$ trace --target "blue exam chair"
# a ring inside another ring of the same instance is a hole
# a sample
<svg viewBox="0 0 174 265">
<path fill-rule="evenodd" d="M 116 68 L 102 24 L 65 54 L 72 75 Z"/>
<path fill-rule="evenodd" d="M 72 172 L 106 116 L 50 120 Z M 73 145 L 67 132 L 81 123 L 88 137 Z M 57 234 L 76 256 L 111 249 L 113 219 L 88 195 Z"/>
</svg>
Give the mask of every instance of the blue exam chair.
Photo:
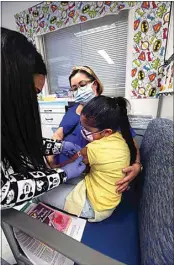
<svg viewBox="0 0 174 265">
<path fill-rule="evenodd" d="M 145 132 L 141 146 L 141 156 L 144 169 L 142 173 L 131 185 L 131 189 L 124 193 L 122 202 L 110 218 L 100 223 L 87 223 L 82 239 L 82 243 L 77 242 L 63 234 L 60 233 L 32 218 L 23 213 L 17 212 L 13 209 L 2 212 L 2 227 L 16 259 L 20 265 L 32 265 L 22 252 L 15 241 L 11 227 L 14 226 L 45 243 L 59 252 L 73 260 L 79 265 L 138 265 L 174 265 L 174 259 L 173 200 L 173 163 L 174 159 L 173 155 L 173 122 L 166 119 L 155 119 L 150 122 Z M 96 250 L 104 254 L 97 253 Z"/>
</svg>

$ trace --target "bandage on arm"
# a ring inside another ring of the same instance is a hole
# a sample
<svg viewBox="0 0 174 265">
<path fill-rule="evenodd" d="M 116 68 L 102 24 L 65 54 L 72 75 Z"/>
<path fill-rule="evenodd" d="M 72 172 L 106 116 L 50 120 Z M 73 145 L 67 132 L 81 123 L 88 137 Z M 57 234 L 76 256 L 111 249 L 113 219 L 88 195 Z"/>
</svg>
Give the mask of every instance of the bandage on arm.
<svg viewBox="0 0 174 265">
<path fill-rule="evenodd" d="M 87 165 L 88 164 L 89 164 L 88 158 L 87 155 L 87 147 L 85 147 L 82 149 L 72 157 L 71 158 L 64 162 L 59 164 L 58 167 L 60 168 L 70 163 L 71 163 L 76 160 L 79 156 L 83 156 L 84 160 L 83 158 L 83 163 Z"/>
</svg>

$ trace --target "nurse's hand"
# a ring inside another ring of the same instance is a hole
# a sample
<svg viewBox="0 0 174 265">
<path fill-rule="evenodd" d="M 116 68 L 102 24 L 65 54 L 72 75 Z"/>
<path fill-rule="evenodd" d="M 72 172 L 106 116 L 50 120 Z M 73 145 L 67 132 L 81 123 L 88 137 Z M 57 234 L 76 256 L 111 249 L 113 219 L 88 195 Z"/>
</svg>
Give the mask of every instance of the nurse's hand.
<svg viewBox="0 0 174 265">
<path fill-rule="evenodd" d="M 81 150 L 81 149 L 82 148 L 77 145 L 67 141 L 63 141 L 62 144 L 62 150 L 61 154 L 62 153 L 66 156 L 71 157 L 75 154 Z"/>
<path fill-rule="evenodd" d="M 74 162 L 73 162 L 61 168 L 62 169 L 64 170 L 67 176 L 67 180 L 78 177 L 82 174 L 86 167 L 84 163 L 82 162 L 83 158 L 83 156 L 78 157 Z"/>
<path fill-rule="evenodd" d="M 129 189 L 129 183 L 133 181 L 138 174 L 139 174 L 141 170 L 141 166 L 139 164 L 135 163 L 133 164 L 131 164 L 133 165 L 126 168 L 122 170 L 124 171 L 122 172 L 126 173 L 126 176 L 122 179 L 116 183 L 117 189 L 115 190 L 119 193 L 121 193 Z"/>
</svg>

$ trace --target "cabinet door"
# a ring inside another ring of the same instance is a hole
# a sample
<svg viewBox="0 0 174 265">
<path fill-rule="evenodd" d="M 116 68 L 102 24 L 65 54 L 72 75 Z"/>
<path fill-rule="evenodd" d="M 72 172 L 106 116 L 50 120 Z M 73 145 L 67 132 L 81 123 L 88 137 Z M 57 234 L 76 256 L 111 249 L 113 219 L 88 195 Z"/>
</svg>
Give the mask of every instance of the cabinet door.
<svg viewBox="0 0 174 265">
<path fill-rule="evenodd" d="M 41 113 L 41 123 L 47 125 L 60 124 L 61 121 L 64 115 L 64 113 Z"/>
<path fill-rule="evenodd" d="M 46 138 L 52 138 L 53 135 L 57 129 L 58 129 L 59 125 L 48 125 L 42 124 L 42 136 Z"/>
</svg>

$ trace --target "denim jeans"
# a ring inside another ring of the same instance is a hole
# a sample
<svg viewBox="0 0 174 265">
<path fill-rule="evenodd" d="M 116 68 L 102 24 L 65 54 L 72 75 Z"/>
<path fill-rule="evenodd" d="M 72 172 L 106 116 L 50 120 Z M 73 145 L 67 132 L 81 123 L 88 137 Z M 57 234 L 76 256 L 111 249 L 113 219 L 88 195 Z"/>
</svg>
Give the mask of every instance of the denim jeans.
<svg viewBox="0 0 174 265">
<path fill-rule="evenodd" d="M 50 205 L 61 210 L 64 210 L 65 203 L 66 199 L 69 194 L 82 179 L 83 178 L 78 178 L 71 180 L 65 184 L 62 184 L 58 187 L 48 192 L 47 192 L 39 197 L 38 198 L 39 201 Z M 95 218 L 95 214 L 93 209 L 86 195 L 86 201 L 80 216 L 86 218 Z"/>
</svg>

